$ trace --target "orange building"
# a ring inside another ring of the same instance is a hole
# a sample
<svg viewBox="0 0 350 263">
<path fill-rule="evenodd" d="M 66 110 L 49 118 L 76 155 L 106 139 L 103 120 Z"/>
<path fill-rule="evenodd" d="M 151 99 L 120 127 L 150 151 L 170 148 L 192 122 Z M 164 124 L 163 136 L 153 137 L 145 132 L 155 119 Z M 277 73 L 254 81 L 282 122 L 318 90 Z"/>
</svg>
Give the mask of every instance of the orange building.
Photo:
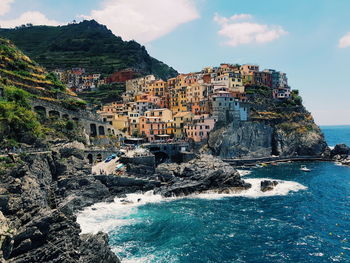
<svg viewBox="0 0 350 263">
<path fill-rule="evenodd" d="M 139 127 L 140 134 L 142 137 L 146 137 L 150 142 L 154 141 L 156 135 L 166 135 L 167 129 L 167 123 L 160 117 L 151 117 L 143 116 L 139 118 Z"/>
</svg>

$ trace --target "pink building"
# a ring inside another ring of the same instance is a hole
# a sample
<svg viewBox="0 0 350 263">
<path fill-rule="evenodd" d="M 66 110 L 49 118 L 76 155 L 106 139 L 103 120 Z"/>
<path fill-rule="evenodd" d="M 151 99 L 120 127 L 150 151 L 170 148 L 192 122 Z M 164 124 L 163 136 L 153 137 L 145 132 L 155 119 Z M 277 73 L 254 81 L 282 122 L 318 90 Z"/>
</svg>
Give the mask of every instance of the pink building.
<svg viewBox="0 0 350 263">
<path fill-rule="evenodd" d="M 167 125 L 165 121 L 163 121 L 161 117 L 149 117 L 143 116 L 139 118 L 139 128 L 141 136 L 146 138 L 151 142 L 155 140 L 156 135 L 166 135 L 167 127 Z"/>
<path fill-rule="evenodd" d="M 189 138 L 196 142 L 200 142 L 207 139 L 210 131 L 214 128 L 216 120 L 215 118 L 211 117 L 207 114 L 206 114 L 198 116 L 194 116 L 193 121 L 191 124 L 187 124 L 185 127 L 187 138 Z"/>
</svg>

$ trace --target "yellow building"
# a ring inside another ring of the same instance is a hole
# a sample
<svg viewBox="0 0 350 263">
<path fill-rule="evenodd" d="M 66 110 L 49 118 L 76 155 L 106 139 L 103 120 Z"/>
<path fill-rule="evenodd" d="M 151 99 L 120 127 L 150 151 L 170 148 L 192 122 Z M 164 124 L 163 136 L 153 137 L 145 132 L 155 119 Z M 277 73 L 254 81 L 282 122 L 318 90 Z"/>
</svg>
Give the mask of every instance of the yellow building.
<svg viewBox="0 0 350 263">
<path fill-rule="evenodd" d="M 120 130 L 124 132 L 128 131 L 129 125 L 129 119 L 127 115 L 117 114 L 115 114 L 113 119 L 112 122 L 112 126 L 116 129 Z"/>
<path fill-rule="evenodd" d="M 129 135 L 137 137 L 140 135 L 139 130 L 139 119 L 140 117 L 138 112 L 128 112 L 128 131 Z"/>
<path fill-rule="evenodd" d="M 180 139 L 186 137 L 185 125 L 192 122 L 194 115 L 192 112 L 180 112 L 173 116 L 174 121 L 173 124 L 173 133 L 175 137 Z"/>
<path fill-rule="evenodd" d="M 164 108 L 162 109 L 154 109 L 147 111 L 146 111 L 144 115 L 147 117 L 159 117 L 162 121 L 166 122 L 172 120 L 173 116 L 172 111 L 168 109 Z"/>
<path fill-rule="evenodd" d="M 259 66 L 255 65 L 245 64 L 246 65 L 242 65 L 240 71 L 241 69 L 241 71 L 243 82 L 244 85 L 253 84 L 254 82 L 254 73 L 259 71 Z"/>
<path fill-rule="evenodd" d="M 154 80 L 156 81 L 152 81 L 146 84 L 146 89 L 149 95 L 154 96 L 156 96 L 160 97 L 164 96 L 165 92 L 166 92 L 167 82 L 166 82 L 162 80 Z"/>
<path fill-rule="evenodd" d="M 171 109 L 174 113 L 187 111 L 187 103 L 186 94 L 187 86 L 191 84 L 188 78 L 187 79 L 188 75 L 182 74 L 178 76 L 177 76 L 174 84 L 174 88 L 172 90 L 171 88 L 170 97 L 171 104 L 170 102 Z"/>
</svg>

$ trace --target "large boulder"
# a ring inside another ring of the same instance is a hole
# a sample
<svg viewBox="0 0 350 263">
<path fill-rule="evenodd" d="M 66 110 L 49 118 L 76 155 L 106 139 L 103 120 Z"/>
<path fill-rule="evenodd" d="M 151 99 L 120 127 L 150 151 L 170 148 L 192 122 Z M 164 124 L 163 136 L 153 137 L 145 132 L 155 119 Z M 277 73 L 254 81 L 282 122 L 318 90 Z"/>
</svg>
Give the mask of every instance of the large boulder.
<svg viewBox="0 0 350 263">
<path fill-rule="evenodd" d="M 278 183 L 277 181 L 263 180 L 262 182 L 261 180 L 260 187 L 262 192 L 270 191 L 273 190 Z"/>
<path fill-rule="evenodd" d="M 167 184 L 162 186 L 158 191 L 162 195 L 167 197 L 172 196 L 181 196 L 204 192 L 210 190 L 220 191 L 223 189 L 233 188 L 246 189 L 250 187 L 250 185 L 241 180 L 239 173 L 230 165 L 215 157 L 203 154 L 192 160 L 186 163 L 178 164 L 162 164 L 157 167 L 156 171 L 156 175 L 163 180 L 168 182 Z"/>
<path fill-rule="evenodd" d="M 346 156 L 350 155 L 350 147 L 346 146 L 348 145 L 343 144 L 339 144 L 334 147 L 334 148 L 331 152 L 331 156 L 333 157 L 337 155 Z"/>
</svg>

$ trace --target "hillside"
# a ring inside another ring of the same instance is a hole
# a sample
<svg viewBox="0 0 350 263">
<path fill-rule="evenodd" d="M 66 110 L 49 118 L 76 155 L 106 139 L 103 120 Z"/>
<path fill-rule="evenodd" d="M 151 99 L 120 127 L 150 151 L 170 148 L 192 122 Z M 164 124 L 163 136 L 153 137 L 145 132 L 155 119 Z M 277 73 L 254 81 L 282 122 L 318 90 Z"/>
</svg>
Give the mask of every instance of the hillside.
<svg viewBox="0 0 350 263">
<path fill-rule="evenodd" d="M 0 84 L 7 85 L 12 85 L 24 89 L 33 94 L 47 95 L 59 93 L 69 93 L 70 91 L 65 88 L 65 86 L 60 83 L 53 74 L 49 74 L 44 68 L 40 66 L 23 53 L 9 40 L 0 38 Z"/>
<path fill-rule="evenodd" d="M 61 83 L 56 78 L 52 73 L 48 73 L 45 69 L 32 60 L 16 47 L 11 41 L 0 38 L 0 149 L 9 146 L 13 146 L 19 143 L 33 144 L 42 142 L 41 140 L 47 135 L 56 138 L 76 137 L 78 133 L 77 125 L 65 120 L 61 121 L 54 119 L 45 118 L 33 112 L 31 106 L 31 100 L 36 99 L 49 101 L 65 108 L 77 111 L 85 108 L 87 103 L 75 97 L 76 95 L 69 90 Z M 69 126 L 69 130 L 65 129 Z"/>
<path fill-rule="evenodd" d="M 82 21 L 81 23 L 55 27 L 51 26 L 41 26 L 21 27 L 14 29 L 0 29 L 0 36 L 11 40 L 23 51 L 40 64 L 50 70 L 57 68 L 68 69 L 74 67 L 83 67 L 90 73 L 100 73 L 109 74 L 119 70 L 131 67 L 140 70 L 140 74 L 152 74 L 164 79 L 175 76 L 177 71 L 149 55 L 144 47 L 134 41 L 124 41 L 119 37 L 115 36 L 106 26 L 99 24 L 95 21 Z"/>
</svg>

